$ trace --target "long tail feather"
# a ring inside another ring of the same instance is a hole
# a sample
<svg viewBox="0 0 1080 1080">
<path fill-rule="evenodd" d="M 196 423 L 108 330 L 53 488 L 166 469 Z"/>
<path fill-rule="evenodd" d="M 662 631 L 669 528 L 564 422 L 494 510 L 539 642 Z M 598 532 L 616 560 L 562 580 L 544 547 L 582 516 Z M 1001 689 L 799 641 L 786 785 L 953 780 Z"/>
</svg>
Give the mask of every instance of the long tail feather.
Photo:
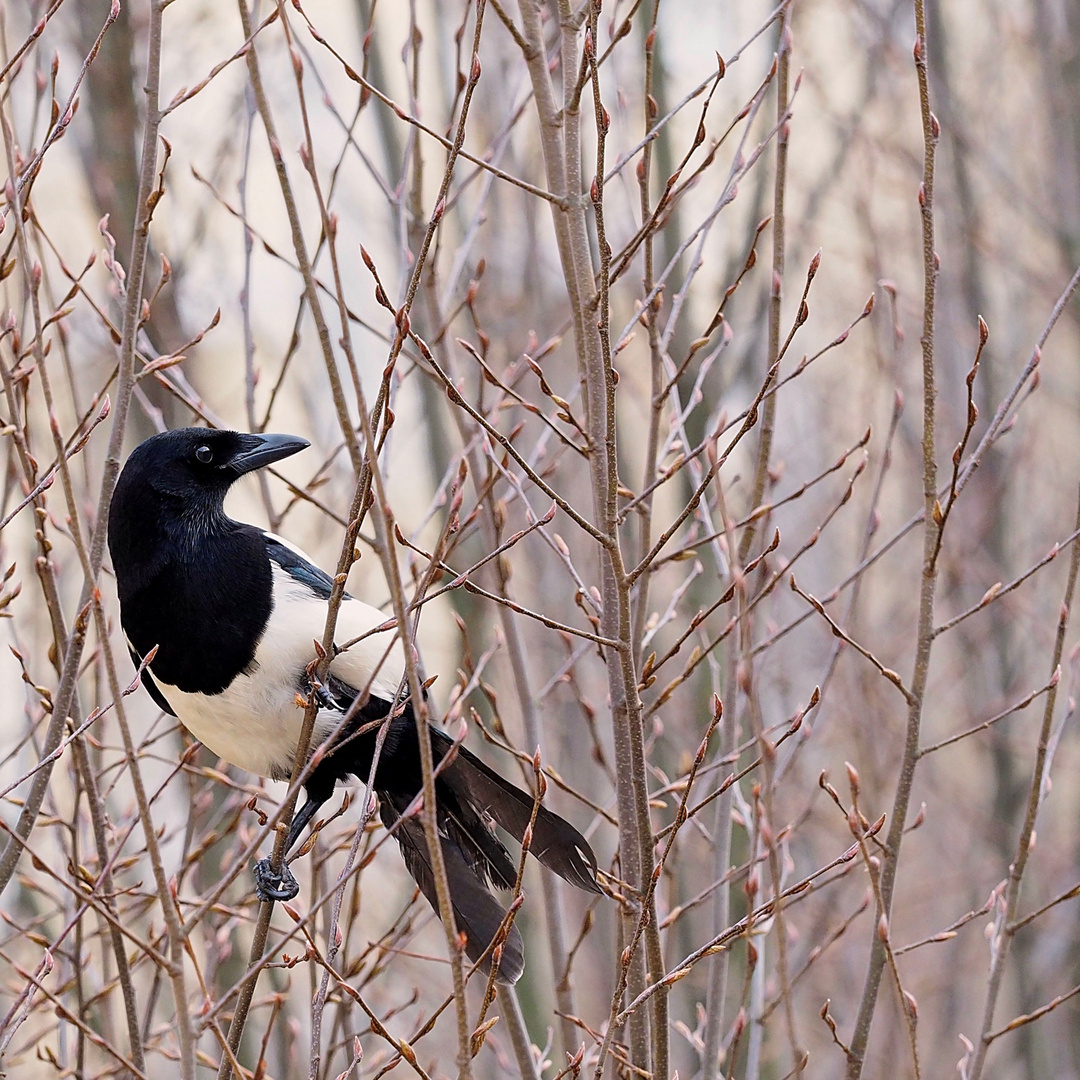
<svg viewBox="0 0 1080 1080">
<path fill-rule="evenodd" d="M 470 857 L 452 837 L 443 836 L 441 841 L 455 922 L 458 930 L 466 935 L 465 954 L 475 964 L 494 940 L 506 913 L 487 889 L 471 863 Z M 438 899 L 423 825 L 417 817 L 401 818 L 399 810 L 386 798 L 380 802 L 380 816 L 388 829 L 397 822 L 395 834 L 408 870 L 431 905 L 438 913 Z M 523 941 L 517 927 L 512 926 L 503 944 L 497 977 L 499 981 L 512 984 L 519 979 L 524 967 Z M 480 965 L 482 972 L 490 971 L 490 954 Z"/>
<path fill-rule="evenodd" d="M 534 797 L 500 776 L 464 747 L 458 746 L 456 760 L 440 774 L 460 800 L 489 815 L 500 826 L 521 842 L 532 815 Z M 530 851 L 544 865 L 575 886 L 596 893 L 601 892 L 596 880 L 597 862 L 589 844 L 579 831 L 559 816 L 540 806 L 537 814 Z M 441 758 L 453 745 L 449 735 L 432 728 L 432 740 L 437 756 Z"/>
<path fill-rule="evenodd" d="M 456 792 L 439 777 L 435 785 L 440 825 L 445 826 L 447 834 L 461 847 L 474 871 L 482 878 L 501 888 L 513 889 L 517 874 L 517 867 L 505 847 L 481 815 L 480 811 L 467 801 L 463 801 Z"/>
</svg>

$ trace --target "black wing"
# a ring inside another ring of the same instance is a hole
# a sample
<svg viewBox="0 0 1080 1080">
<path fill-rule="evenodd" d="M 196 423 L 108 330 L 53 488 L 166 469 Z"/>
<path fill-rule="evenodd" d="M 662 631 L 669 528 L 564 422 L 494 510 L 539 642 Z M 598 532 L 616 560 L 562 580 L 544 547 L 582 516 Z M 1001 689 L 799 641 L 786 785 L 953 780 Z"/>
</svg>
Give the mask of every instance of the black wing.
<svg viewBox="0 0 1080 1080">
<path fill-rule="evenodd" d="M 283 543 L 271 534 L 263 533 L 268 557 L 295 579 L 310 588 L 313 592 L 324 600 L 329 599 L 334 581 L 328 574 L 305 558 L 294 549 Z"/>
<path fill-rule="evenodd" d="M 141 674 L 141 680 L 144 686 L 156 704 L 169 715 L 176 716 L 176 714 L 162 694 L 152 676 L 149 667 L 143 667 Z M 142 663 L 142 659 L 134 648 L 129 647 L 129 653 L 137 669 Z"/>
</svg>

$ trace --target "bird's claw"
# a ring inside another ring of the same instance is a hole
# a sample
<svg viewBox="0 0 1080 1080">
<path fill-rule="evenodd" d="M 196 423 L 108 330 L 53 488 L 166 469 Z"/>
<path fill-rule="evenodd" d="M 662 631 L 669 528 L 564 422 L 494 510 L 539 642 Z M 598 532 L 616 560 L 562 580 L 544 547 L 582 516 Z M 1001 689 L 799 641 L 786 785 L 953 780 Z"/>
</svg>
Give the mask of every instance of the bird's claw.
<svg viewBox="0 0 1080 1080">
<path fill-rule="evenodd" d="M 256 896 L 262 901 L 285 901 L 293 899 L 299 893 L 299 885 L 287 865 L 283 863 L 280 872 L 274 870 L 270 858 L 264 858 L 254 865 L 255 888 Z"/>
<path fill-rule="evenodd" d="M 301 678 L 302 691 L 306 697 L 314 696 L 319 705 L 323 708 L 331 709 L 335 707 L 335 700 L 327 686 L 322 683 L 313 683 L 306 675 Z"/>
</svg>

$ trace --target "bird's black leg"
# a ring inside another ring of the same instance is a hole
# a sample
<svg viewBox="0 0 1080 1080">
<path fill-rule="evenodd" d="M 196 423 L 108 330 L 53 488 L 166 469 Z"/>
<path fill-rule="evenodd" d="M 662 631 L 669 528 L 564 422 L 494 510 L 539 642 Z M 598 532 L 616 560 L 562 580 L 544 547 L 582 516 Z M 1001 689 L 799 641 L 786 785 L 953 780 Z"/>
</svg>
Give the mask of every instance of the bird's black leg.
<svg viewBox="0 0 1080 1080">
<path fill-rule="evenodd" d="M 270 858 L 264 858 L 255 864 L 254 871 L 256 896 L 263 901 L 280 901 L 291 900 L 299 893 L 299 885 L 287 864 L 283 860 L 280 872 L 275 872 Z M 286 842 L 284 852 L 286 856 L 299 838 L 302 831 L 327 799 L 315 796 L 309 788 L 306 802 L 294 816 Z"/>
<path fill-rule="evenodd" d="M 314 797 L 309 792 L 305 803 L 295 815 L 291 824 L 285 847 L 286 855 L 299 840 L 300 834 L 327 799 Z"/>
</svg>

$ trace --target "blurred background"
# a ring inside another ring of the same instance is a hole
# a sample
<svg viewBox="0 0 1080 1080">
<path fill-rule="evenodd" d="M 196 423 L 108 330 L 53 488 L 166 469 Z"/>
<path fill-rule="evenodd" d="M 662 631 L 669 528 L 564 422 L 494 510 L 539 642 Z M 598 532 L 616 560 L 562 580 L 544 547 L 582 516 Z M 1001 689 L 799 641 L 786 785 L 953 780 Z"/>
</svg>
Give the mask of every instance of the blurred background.
<svg viewBox="0 0 1080 1080">
<path fill-rule="evenodd" d="M 915 771 L 886 936 L 893 959 L 873 1000 L 866 1076 L 981 1074 L 969 1047 L 986 1038 L 985 1076 L 1080 1077 L 1080 937 L 1075 619 L 1058 642 L 1080 483 L 1078 306 L 1067 288 L 1080 260 L 1080 12 L 1065 0 L 926 5 L 929 97 L 941 129 L 934 160 L 936 487 L 948 515 L 935 567 L 934 635 L 916 747 L 904 758 L 911 706 L 883 669 L 912 687 L 924 562 L 922 135 L 911 2 L 853 0 L 727 5 L 606 0 L 587 43 L 587 10 L 575 3 L 331 0 L 251 8 L 251 49 L 236 6 L 186 0 L 166 6 L 160 26 L 160 123 L 153 213 L 124 452 L 159 429 L 194 424 L 301 433 L 312 449 L 233 493 L 229 513 L 280 532 L 328 569 L 336 565 L 355 481 L 332 382 L 356 430 L 359 385 L 384 426 L 379 456 L 407 589 L 433 591 L 465 571 L 482 592 L 453 587 L 422 606 L 417 638 L 437 720 L 469 724 L 468 744 L 508 777 L 528 783 L 537 742 L 553 775 L 546 803 L 583 829 L 609 876 L 599 901 L 525 873 L 526 973 L 516 989 L 520 1026 L 503 994 L 471 1068 L 478 1077 L 592 1072 L 603 1049 L 607 1075 L 636 1075 L 627 1017 L 610 1026 L 626 931 L 609 673 L 618 656 L 586 635 L 601 635 L 601 546 L 558 507 L 536 478 L 589 521 L 601 520 L 585 433 L 600 402 L 583 381 L 582 344 L 605 309 L 574 293 L 558 222 L 581 219 L 592 265 L 577 271 L 609 301 L 621 526 L 628 567 L 672 533 L 633 589 L 633 641 L 658 880 L 649 982 L 678 970 L 650 1010 L 650 1070 L 687 1077 L 851 1074 L 850 1043 L 878 933 L 875 882 L 905 760 Z M 60 0 L 0 8 L 4 153 L 2 487 L 0 711 L 0 817 L 6 856 L 46 743 L 68 638 L 78 621 L 114 415 L 93 423 L 115 383 L 135 231 L 154 19 L 146 1 Z M 37 821 L 0 897 L 0 1065 L 11 1077 L 183 1075 L 178 993 L 195 1025 L 197 1076 L 216 1073 L 257 916 L 244 849 L 286 789 L 217 762 L 139 689 L 123 700 L 135 750 L 128 755 L 111 703 L 105 650 L 131 682 L 107 558 L 98 582 L 110 633 L 90 623 L 67 732 L 81 729 L 53 764 Z M 297 919 L 277 909 L 237 1063 L 255 1077 L 457 1075 L 459 1064 L 444 935 L 375 824 L 366 827 L 345 888 L 336 970 L 353 995 L 331 980 L 313 1065 L 313 1003 L 331 930 L 331 893 L 359 821 L 356 793 L 297 870 Z M 366 521 L 349 591 L 389 610 L 389 589 Z M 599 141 L 587 50 L 595 47 L 606 128 L 602 247 L 591 190 Z M 146 844 L 149 822 L 184 932 L 182 955 L 167 964 L 171 939 Z M 780 368 L 748 431 L 739 430 L 771 367 L 770 298 L 779 290 Z M 852 782 L 857 771 L 858 812 L 886 826 L 850 861 Z M 1005 887 L 1025 825 L 1034 825 L 1016 911 L 1007 916 Z M 581 186 L 561 192 L 544 138 L 581 160 Z M 21 504 L 56 461 L 53 420 L 71 472 Z M 811 876 L 778 919 L 745 914 Z M 290 220 L 291 202 L 322 314 L 315 319 Z M 566 41 L 574 41 L 580 103 L 563 98 Z M 724 709 L 688 791 L 688 779 L 717 695 Z M 393 313 L 406 304 L 418 339 L 400 341 Z M 457 523 L 449 507 L 461 462 L 469 467 Z M 536 100 L 536 69 L 547 73 L 554 113 Z M 949 493 L 956 449 L 965 481 L 953 508 Z M 448 153 L 461 129 L 461 151 L 441 200 Z M 682 800 L 694 812 L 666 846 Z M 467 1001 L 475 1023 L 484 994 L 476 979 Z M 427 585 L 436 547 L 448 568 Z M 151 802 L 139 810 L 133 766 Z M 724 951 L 700 955 L 732 926 Z"/>
</svg>

